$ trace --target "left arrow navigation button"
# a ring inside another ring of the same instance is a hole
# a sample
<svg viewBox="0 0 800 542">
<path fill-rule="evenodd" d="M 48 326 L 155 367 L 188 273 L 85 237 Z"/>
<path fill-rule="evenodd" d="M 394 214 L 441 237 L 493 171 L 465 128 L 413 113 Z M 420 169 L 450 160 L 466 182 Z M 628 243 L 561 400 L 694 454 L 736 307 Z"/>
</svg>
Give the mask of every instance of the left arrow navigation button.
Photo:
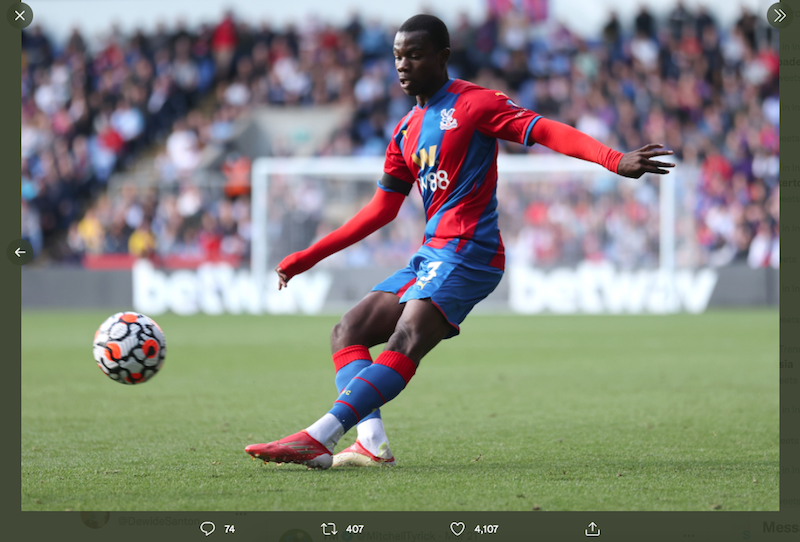
<svg viewBox="0 0 800 542">
<path fill-rule="evenodd" d="M 33 250 L 31 245 L 27 240 L 19 239 L 12 242 L 7 249 L 7 256 L 11 263 L 21 266 L 30 262 L 33 258 Z"/>
</svg>

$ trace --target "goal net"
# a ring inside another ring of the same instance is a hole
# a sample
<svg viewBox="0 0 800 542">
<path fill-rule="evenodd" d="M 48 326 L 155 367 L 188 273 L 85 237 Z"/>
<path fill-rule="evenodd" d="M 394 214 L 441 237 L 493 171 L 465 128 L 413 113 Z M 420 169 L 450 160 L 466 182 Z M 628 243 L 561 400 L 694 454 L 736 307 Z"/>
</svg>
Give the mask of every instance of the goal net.
<svg viewBox="0 0 800 542">
<path fill-rule="evenodd" d="M 691 206 L 693 179 L 678 166 L 669 176 L 646 175 L 639 179 L 625 179 L 596 165 L 560 155 L 499 155 L 498 160 L 498 212 L 507 258 L 507 278 L 481 307 L 525 313 L 548 312 L 696 312 L 704 309 L 717 278 L 713 274 L 689 272 L 695 250 Z M 327 157 L 319 158 L 259 158 L 252 168 L 252 210 L 251 269 L 255 292 L 270 292 L 276 279 L 273 270 L 285 255 L 305 248 L 349 219 L 372 197 L 383 168 L 383 158 Z M 292 280 L 303 293 L 288 294 L 282 302 L 272 294 L 267 304 L 269 312 L 336 312 L 351 306 L 388 274 L 405 266 L 422 241 L 425 222 L 419 190 L 414 189 L 394 222 L 359 243 L 321 262 L 311 271 Z"/>
</svg>

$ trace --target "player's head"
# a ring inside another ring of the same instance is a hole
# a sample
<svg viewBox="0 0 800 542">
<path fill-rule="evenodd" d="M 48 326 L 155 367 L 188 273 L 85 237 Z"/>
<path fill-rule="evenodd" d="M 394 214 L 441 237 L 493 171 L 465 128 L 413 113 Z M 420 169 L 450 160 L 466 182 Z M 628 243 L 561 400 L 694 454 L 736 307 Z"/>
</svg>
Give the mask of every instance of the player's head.
<svg viewBox="0 0 800 542">
<path fill-rule="evenodd" d="M 403 23 L 396 34 L 393 47 L 396 68 L 404 91 L 411 96 L 422 96 L 429 97 L 448 80 L 447 63 L 450 53 L 450 42 L 447 27 L 439 18 L 431 15 L 420 14 L 410 18 Z"/>
</svg>

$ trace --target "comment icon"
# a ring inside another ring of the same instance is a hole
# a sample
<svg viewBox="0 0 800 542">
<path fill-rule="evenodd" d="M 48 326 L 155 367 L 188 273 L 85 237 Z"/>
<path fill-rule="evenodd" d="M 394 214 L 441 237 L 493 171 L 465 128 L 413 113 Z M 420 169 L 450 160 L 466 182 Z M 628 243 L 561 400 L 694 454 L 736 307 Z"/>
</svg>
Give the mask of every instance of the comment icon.
<svg viewBox="0 0 800 542">
<path fill-rule="evenodd" d="M 204 536 L 208 536 L 211 534 L 215 531 L 215 525 L 213 522 L 207 521 L 202 523 L 199 527 L 201 531 L 206 535 Z"/>
</svg>

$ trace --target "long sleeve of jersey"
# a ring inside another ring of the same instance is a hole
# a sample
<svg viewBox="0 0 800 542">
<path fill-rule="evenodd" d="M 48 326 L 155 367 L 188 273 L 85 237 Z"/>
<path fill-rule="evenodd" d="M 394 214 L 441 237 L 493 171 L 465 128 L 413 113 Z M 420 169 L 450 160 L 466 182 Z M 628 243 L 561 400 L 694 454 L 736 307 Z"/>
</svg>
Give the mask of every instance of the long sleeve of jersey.
<svg viewBox="0 0 800 542">
<path fill-rule="evenodd" d="M 606 146 L 584 133 L 566 124 L 540 117 L 533 128 L 531 134 L 533 142 L 541 144 L 559 153 L 599 164 L 612 172 L 617 173 L 618 166 L 623 154 Z"/>
<path fill-rule="evenodd" d="M 279 267 L 289 278 L 306 271 L 323 259 L 361 240 L 390 222 L 396 217 L 405 198 L 404 194 L 379 187 L 371 201 L 365 206 L 352 218 L 339 228 L 327 235 L 307 249 L 289 255 L 280 262 Z"/>
</svg>

